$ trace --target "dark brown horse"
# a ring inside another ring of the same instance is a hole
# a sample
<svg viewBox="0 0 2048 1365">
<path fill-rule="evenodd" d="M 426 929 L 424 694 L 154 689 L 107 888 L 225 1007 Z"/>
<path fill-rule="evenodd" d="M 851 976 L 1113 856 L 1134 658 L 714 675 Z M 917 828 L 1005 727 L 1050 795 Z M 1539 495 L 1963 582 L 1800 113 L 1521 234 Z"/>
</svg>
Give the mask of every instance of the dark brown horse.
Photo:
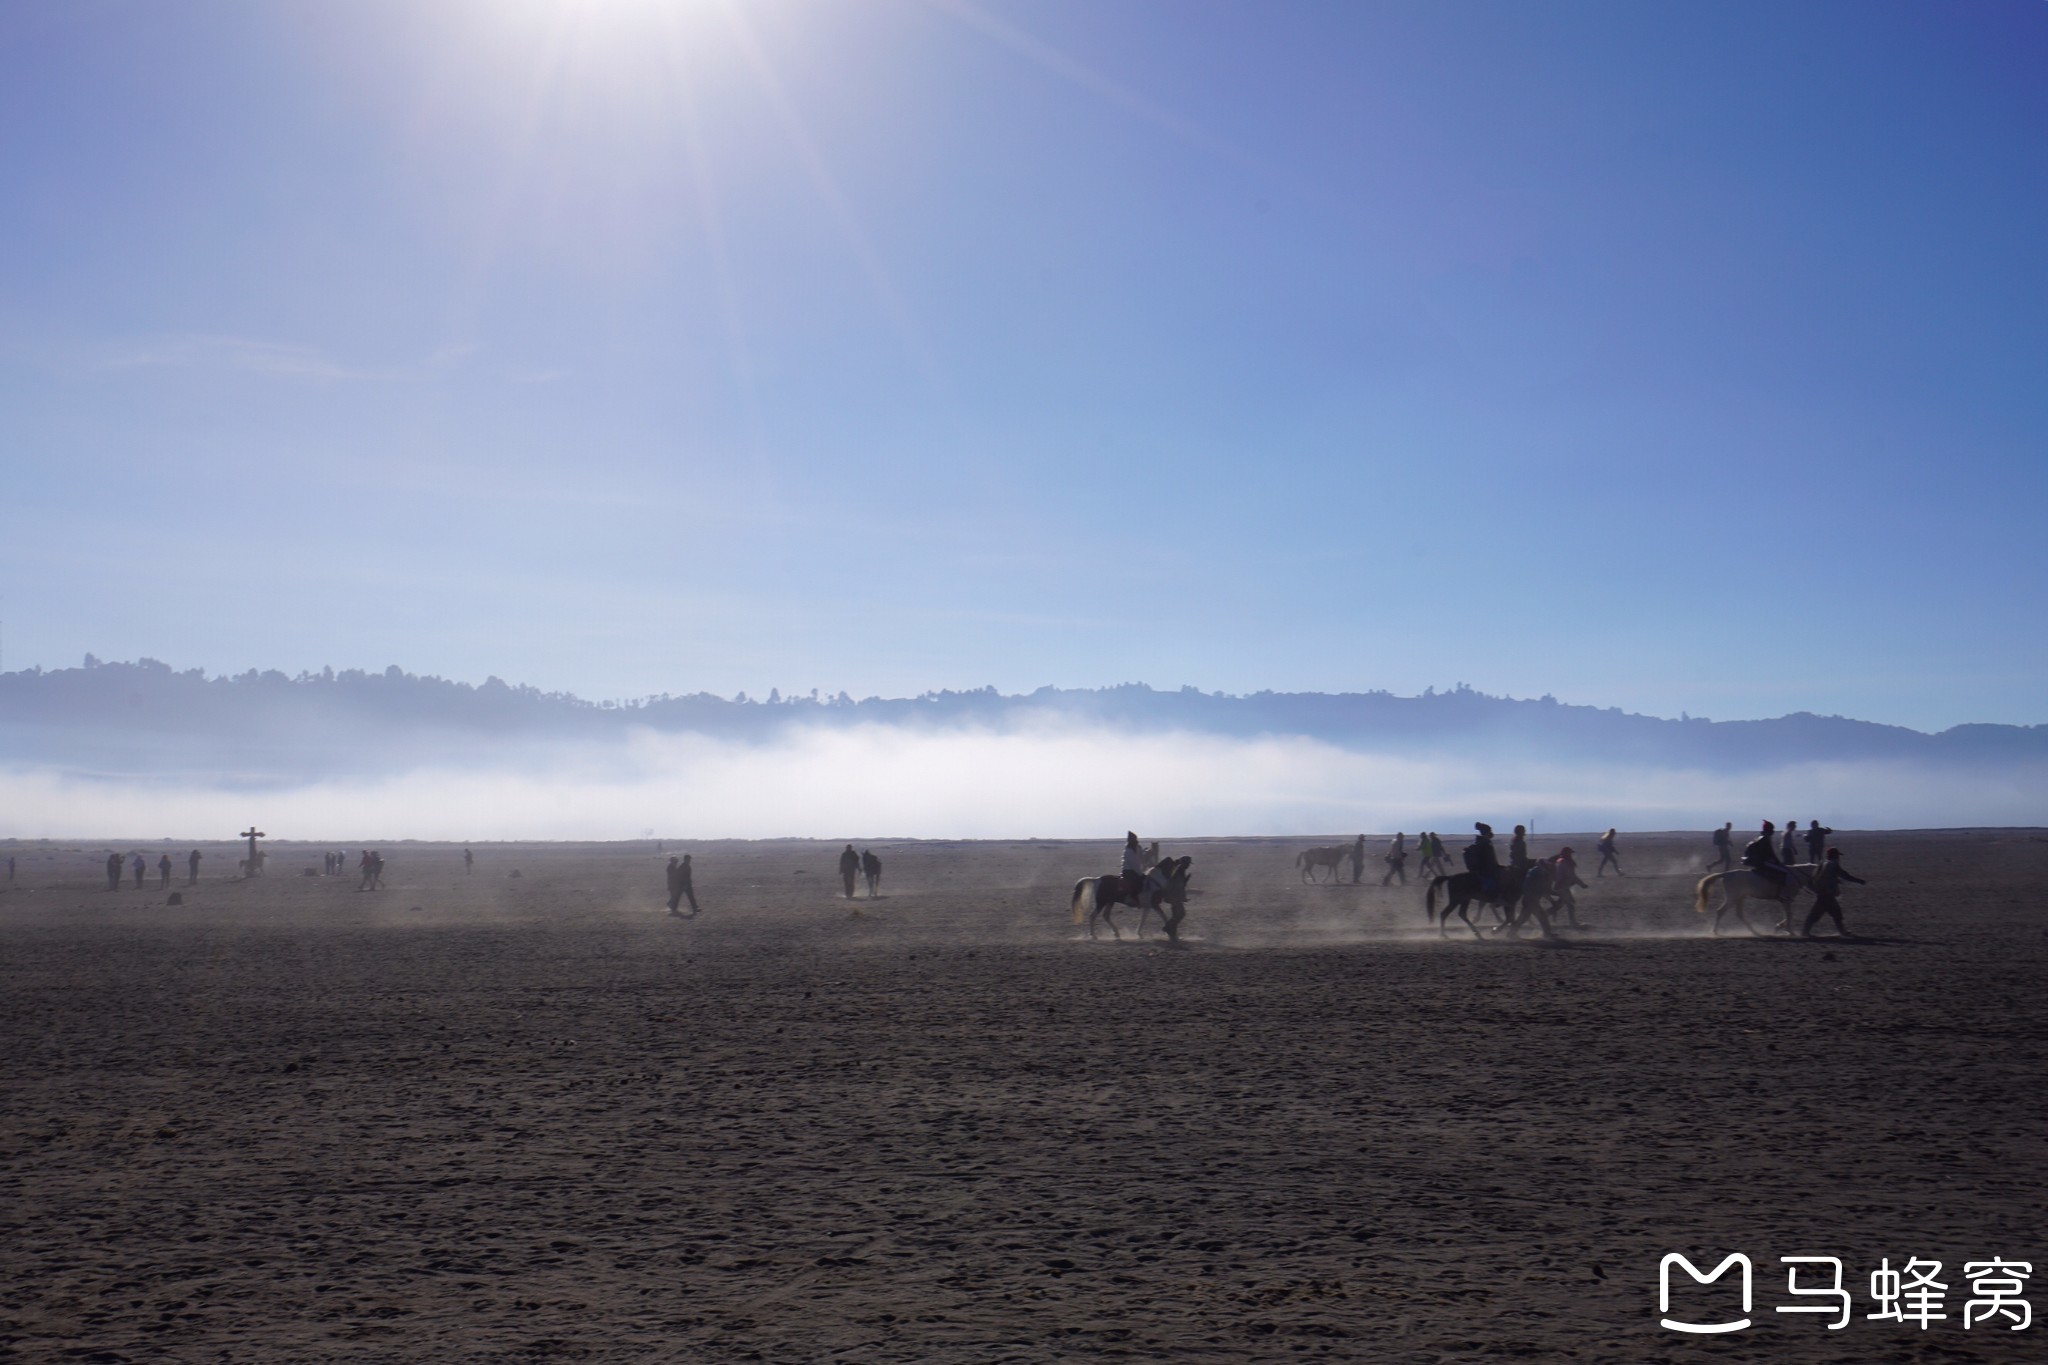
<svg viewBox="0 0 2048 1365">
<path fill-rule="evenodd" d="M 1504 927 L 1518 915 L 1526 872 L 1503 867 L 1489 890 L 1479 873 L 1469 872 L 1437 876 L 1430 882 L 1425 899 L 1426 914 L 1432 923 L 1440 923 L 1440 937 L 1448 937 L 1448 916 L 1455 910 L 1477 939 L 1484 939 L 1467 911 L 1473 905 L 1490 906 L 1496 909 Z M 1444 890 L 1446 901 L 1440 922 L 1434 905 L 1439 888 Z"/>
<path fill-rule="evenodd" d="M 1098 917 L 1108 924 L 1118 942 L 1122 938 L 1112 912 L 1117 905 L 1129 905 L 1141 910 L 1136 936 L 1142 940 L 1146 915 L 1157 912 L 1169 940 L 1178 942 L 1178 928 L 1185 915 L 1191 857 L 1162 861 L 1146 873 L 1135 896 L 1128 892 L 1121 873 L 1082 879 L 1075 884 L 1069 908 L 1076 923 L 1080 923 L 1085 910 L 1090 939 L 1097 937 L 1096 924 Z"/>
</svg>

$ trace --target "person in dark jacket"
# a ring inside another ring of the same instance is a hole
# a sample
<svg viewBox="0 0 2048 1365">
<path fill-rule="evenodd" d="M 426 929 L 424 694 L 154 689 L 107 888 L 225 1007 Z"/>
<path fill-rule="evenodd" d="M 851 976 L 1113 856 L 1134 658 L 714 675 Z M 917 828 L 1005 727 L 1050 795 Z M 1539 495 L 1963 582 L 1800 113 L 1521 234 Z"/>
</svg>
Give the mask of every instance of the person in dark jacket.
<svg viewBox="0 0 2048 1365">
<path fill-rule="evenodd" d="M 1712 840 L 1715 851 L 1715 862 L 1710 866 L 1710 870 L 1732 869 L 1735 864 L 1731 820 L 1713 833 Z"/>
<path fill-rule="evenodd" d="M 1825 860 L 1813 881 L 1815 903 L 1806 920 L 1801 935 L 1812 939 L 1815 926 L 1824 915 L 1832 918 L 1838 935 L 1850 937 L 1843 920 L 1838 899 L 1842 882 L 1866 885 L 1864 880 L 1849 873 L 1841 864 L 1840 849 L 1828 848 L 1825 854 Z"/>
<path fill-rule="evenodd" d="M 1745 847 L 1741 857 L 1742 864 L 1756 871 L 1771 881 L 1781 896 L 1788 874 L 1787 869 L 1779 862 L 1774 823 L 1767 820 L 1762 823 L 1760 834 Z"/>
<path fill-rule="evenodd" d="M 1476 837 L 1461 853 L 1467 870 L 1479 875 L 1486 890 L 1491 894 L 1498 894 L 1501 882 L 1501 868 L 1493 841 L 1493 829 L 1485 822 L 1475 822 Z"/>
<path fill-rule="evenodd" d="M 839 857 L 839 870 L 843 885 L 845 899 L 854 899 L 856 882 L 860 869 L 860 859 L 850 842 Z"/>
</svg>

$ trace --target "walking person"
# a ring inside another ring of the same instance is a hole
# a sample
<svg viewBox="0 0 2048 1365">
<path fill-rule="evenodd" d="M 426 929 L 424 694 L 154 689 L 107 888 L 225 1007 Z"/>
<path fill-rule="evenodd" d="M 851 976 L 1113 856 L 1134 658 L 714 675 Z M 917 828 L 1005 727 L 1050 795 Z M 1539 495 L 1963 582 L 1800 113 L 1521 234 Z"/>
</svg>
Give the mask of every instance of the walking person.
<svg viewBox="0 0 2048 1365">
<path fill-rule="evenodd" d="M 1555 906 L 1562 906 L 1567 912 L 1572 928 L 1580 927 L 1576 917 L 1577 906 L 1575 897 L 1572 893 L 1575 888 L 1586 888 L 1587 884 L 1578 875 L 1573 848 L 1566 846 L 1550 860 L 1553 868 L 1551 891 Z"/>
<path fill-rule="evenodd" d="M 1350 853 L 1354 885 L 1362 883 L 1363 869 L 1365 862 L 1366 836 L 1360 834 L 1356 838 Z"/>
<path fill-rule="evenodd" d="M 872 899 L 877 898 L 882 866 L 881 859 L 870 850 L 862 850 L 861 861 L 862 874 L 866 884 L 868 897 Z"/>
<path fill-rule="evenodd" d="M 852 845 L 848 843 L 839 858 L 839 872 L 843 885 L 844 897 L 850 900 L 854 898 L 856 881 L 860 867 L 860 860 Z"/>
<path fill-rule="evenodd" d="M 1608 865 L 1612 864 L 1617 876 L 1625 876 L 1618 859 L 1616 828 L 1609 828 L 1595 845 L 1600 859 L 1596 869 L 1596 877 L 1603 876 Z"/>
<path fill-rule="evenodd" d="M 118 890 L 121 884 L 122 862 L 121 856 L 117 852 L 109 854 L 106 864 L 109 888 L 110 891 Z"/>
<path fill-rule="evenodd" d="M 701 911 L 694 893 L 692 865 L 692 855 L 686 853 L 682 856 L 678 871 L 678 888 L 681 899 L 687 900 L 691 908 L 689 917 L 696 917 Z"/>
<path fill-rule="evenodd" d="M 159 881 L 160 888 L 169 888 L 173 864 L 167 852 L 160 856 L 158 863 Z"/>
<path fill-rule="evenodd" d="M 1713 844 L 1716 851 L 1716 858 L 1709 870 L 1720 870 L 1731 869 L 1734 865 L 1734 856 L 1732 832 L 1732 820 L 1713 833 Z"/>
<path fill-rule="evenodd" d="M 666 870 L 667 908 L 670 915 L 680 917 L 679 905 L 681 900 L 680 859 L 676 856 L 670 856 L 667 861 Z"/>
<path fill-rule="evenodd" d="M 1789 822 L 1783 833 L 1780 851 L 1780 862 L 1789 867 L 1799 862 L 1799 845 L 1797 831 L 1798 822 L 1794 820 Z"/>
<path fill-rule="evenodd" d="M 1833 830 L 1823 828 L 1818 820 L 1810 820 L 1804 839 L 1808 854 L 1808 862 L 1821 863 L 1828 836 L 1832 834 Z"/>
<path fill-rule="evenodd" d="M 134 885 L 138 890 L 143 886 L 147 868 L 146 858 L 139 851 L 132 855 L 130 865 L 134 880 Z"/>
<path fill-rule="evenodd" d="M 1405 870 L 1405 863 L 1407 855 L 1405 832 L 1397 832 L 1384 859 L 1388 869 L 1380 884 L 1384 888 L 1393 878 L 1398 878 L 1401 885 L 1406 885 Z"/>
<path fill-rule="evenodd" d="M 466 875 L 473 875 L 474 858 L 473 851 L 468 848 L 464 848 L 463 855 Z"/>
<path fill-rule="evenodd" d="M 1832 918 L 1839 937 L 1851 937 L 1844 924 L 1840 908 L 1839 893 L 1843 882 L 1866 885 L 1865 880 L 1852 875 L 1842 866 L 1840 849 L 1830 848 L 1825 851 L 1825 861 L 1811 884 L 1815 895 L 1815 903 L 1806 920 L 1801 937 L 1812 938 L 1815 926 L 1824 915 Z"/>
</svg>

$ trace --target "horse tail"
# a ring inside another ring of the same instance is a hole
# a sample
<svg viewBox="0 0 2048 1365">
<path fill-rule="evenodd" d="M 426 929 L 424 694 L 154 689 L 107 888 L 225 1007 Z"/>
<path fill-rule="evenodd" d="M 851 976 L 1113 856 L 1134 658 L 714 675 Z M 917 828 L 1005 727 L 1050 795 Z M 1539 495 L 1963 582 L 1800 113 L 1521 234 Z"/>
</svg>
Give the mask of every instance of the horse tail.
<svg viewBox="0 0 2048 1365">
<path fill-rule="evenodd" d="M 1075 884 L 1070 906 L 1073 924 L 1081 924 L 1084 913 L 1083 896 L 1092 886 L 1093 878 L 1083 878 Z"/>
<path fill-rule="evenodd" d="M 1426 916 L 1433 921 L 1435 917 L 1435 902 L 1438 889 L 1449 879 L 1445 876 L 1439 875 L 1432 880 L 1427 890 L 1425 900 Z"/>
<path fill-rule="evenodd" d="M 1297 868 L 1301 869 L 1306 867 L 1311 856 L 1311 851 L 1305 850 L 1298 854 L 1296 861 Z"/>
<path fill-rule="evenodd" d="M 1704 876 L 1698 883 L 1694 909 L 1696 913 L 1704 915 L 1707 909 L 1710 888 L 1716 885 L 1729 874 L 1725 872 L 1716 872 Z"/>
</svg>

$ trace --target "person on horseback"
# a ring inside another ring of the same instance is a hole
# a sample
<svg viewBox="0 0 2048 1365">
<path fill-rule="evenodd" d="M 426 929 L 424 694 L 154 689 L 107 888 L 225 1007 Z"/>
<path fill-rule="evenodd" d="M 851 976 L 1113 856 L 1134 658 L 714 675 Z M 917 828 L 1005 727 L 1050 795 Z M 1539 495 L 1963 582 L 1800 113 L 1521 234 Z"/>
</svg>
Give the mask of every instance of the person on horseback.
<svg viewBox="0 0 2048 1365">
<path fill-rule="evenodd" d="M 1475 822 L 1476 838 L 1461 853 L 1467 870 L 1479 876 L 1483 888 L 1489 896 L 1499 895 L 1501 881 L 1501 868 L 1493 842 L 1493 829 L 1485 822 Z"/>
<path fill-rule="evenodd" d="M 1762 824 L 1760 834 L 1746 846 L 1741 856 L 1741 862 L 1769 880 L 1781 899 L 1790 873 L 1779 861 L 1773 821 L 1765 820 Z"/>
<path fill-rule="evenodd" d="M 1127 832 L 1127 838 L 1122 853 L 1121 872 L 1125 899 L 1135 905 L 1144 882 L 1144 851 L 1135 832 Z"/>
</svg>

